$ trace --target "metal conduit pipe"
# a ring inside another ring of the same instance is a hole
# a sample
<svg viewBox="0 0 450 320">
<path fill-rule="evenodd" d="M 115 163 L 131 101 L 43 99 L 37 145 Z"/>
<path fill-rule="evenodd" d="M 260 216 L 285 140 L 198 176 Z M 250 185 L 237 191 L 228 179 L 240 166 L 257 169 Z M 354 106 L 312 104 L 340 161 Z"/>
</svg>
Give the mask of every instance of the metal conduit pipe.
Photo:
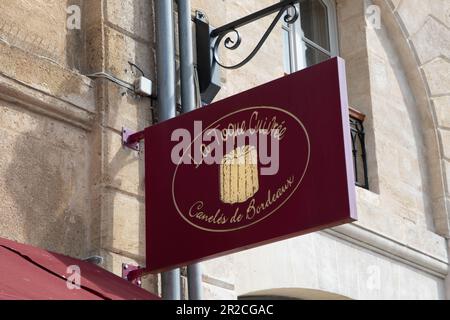
<svg viewBox="0 0 450 320">
<path fill-rule="evenodd" d="M 159 122 L 167 120 L 176 116 L 176 93 L 175 60 L 174 36 L 173 1 L 167 0 L 161 1 L 154 1 L 155 5 L 156 27 L 157 38 L 156 45 L 156 56 L 158 79 L 157 77 L 158 97 L 158 114 Z M 180 270 L 176 269 L 162 274 L 162 296 L 164 300 L 180 300 Z"/>
<path fill-rule="evenodd" d="M 179 37 L 180 59 L 181 85 L 181 92 L 182 112 L 185 113 L 192 111 L 196 108 L 195 88 L 194 81 L 194 64 L 193 41 L 192 29 L 191 10 L 191 5 L 190 0 L 178 0 L 178 17 Z"/>
<path fill-rule="evenodd" d="M 192 32 L 191 13 L 191 5 L 190 0 L 178 0 L 178 19 L 179 37 L 180 59 L 181 97 L 181 104 L 183 113 L 189 112 L 195 109 L 196 105 L 195 93 L 194 76 L 193 38 Z M 200 264 L 194 264 L 187 267 L 188 296 L 190 300 L 202 300 L 202 273 Z"/>
</svg>

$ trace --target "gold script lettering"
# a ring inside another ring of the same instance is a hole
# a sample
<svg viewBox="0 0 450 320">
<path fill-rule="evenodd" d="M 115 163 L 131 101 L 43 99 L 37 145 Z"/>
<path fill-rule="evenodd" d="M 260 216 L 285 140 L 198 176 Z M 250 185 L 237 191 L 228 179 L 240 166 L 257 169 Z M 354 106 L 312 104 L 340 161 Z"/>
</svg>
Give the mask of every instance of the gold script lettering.
<svg viewBox="0 0 450 320">
<path fill-rule="evenodd" d="M 220 209 L 218 209 L 216 213 L 214 215 L 210 214 L 208 214 L 203 211 L 204 203 L 203 201 L 198 201 L 192 205 L 189 211 L 189 215 L 191 218 L 195 218 L 201 221 L 208 222 L 206 223 L 213 224 L 225 224 L 228 222 L 228 218 L 227 218 L 222 214 Z"/>
<path fill-rule="evenodd" d="M 286 180 L 285 184 L 283 184 L 274 194 L 271 189 L 268 190 L 267 197 L 266 201 L 257 205 L 256 206 L 256 201 L 253 197 L 249 204 L 246 212 L 246 216 L 247 220 L 252 220 L 258 215 L 262 212 L 266 210 L 278 201 L 282 196 L 284 194 L 293 186 L 295 178 L 294 175 Z"/>
</svg>

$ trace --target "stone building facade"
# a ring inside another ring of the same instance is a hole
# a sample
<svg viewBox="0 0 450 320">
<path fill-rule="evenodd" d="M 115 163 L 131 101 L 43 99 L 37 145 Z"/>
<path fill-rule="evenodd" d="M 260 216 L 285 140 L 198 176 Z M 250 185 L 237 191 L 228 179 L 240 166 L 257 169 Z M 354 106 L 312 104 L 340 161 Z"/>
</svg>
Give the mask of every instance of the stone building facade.
<svg viewBox="0 0 450 320">
<path fill-rule="evenodd" d="M 369 189 L 357 188 L 358 222 L 202 263 L 204 294 L 206 299 L 233 299 L 249 296 L 276 296 L 305 299 L 324 298 L 375 299 L 446 299 L 450 296 L 448 243 L 450 228 L 450 0 L 328 0 L 328 13 L 335 17 L 335 32 L 338 54 L 346 60 L 350 105 L 365 115 Z M 122 263 L 145 264 L 144 187 L 144 157 L 121 146 L 121 127 L 140 130 L 153 124 L 156 101 L 136 96 L 115 81 L 105 78 L 105 74 L 132 84 L 138 72 L 128 62 L 138 65 L 151 80 L 156 83 L 154 0 L 9 0 L 0 3 L 0 236 L 80 258 L 98 255 L 104 258 L 103 267 L 120 275 Z M 284 75 L 283 58 L 286 49 L 280 23 L 260 52 L 249 64 L 238 70 L 222 72 L 222 89 L 216 99 L 220 99 Z M 276 0 L 192 0 L 192 6 L 206 14 L 212 26 L 219 26 L 272 4 Z M 271 21 L 269 17 L 240 30 L 245 39 L 239 52 L 225 54 L 224 59 L 234 61 L 245 55 L 256 43 Z M 144 279 L 143 286 L 155 294 L 161 291 L 160 276 L 149 276 Z M 81 18 L 79 28 L 72 22 L 79 8 Z M 379 25 L 370 25 L 371 18 L 376 23 L 379 12 Z M 181 282 L 187 283 L 183 271 Z"/>
</svg>

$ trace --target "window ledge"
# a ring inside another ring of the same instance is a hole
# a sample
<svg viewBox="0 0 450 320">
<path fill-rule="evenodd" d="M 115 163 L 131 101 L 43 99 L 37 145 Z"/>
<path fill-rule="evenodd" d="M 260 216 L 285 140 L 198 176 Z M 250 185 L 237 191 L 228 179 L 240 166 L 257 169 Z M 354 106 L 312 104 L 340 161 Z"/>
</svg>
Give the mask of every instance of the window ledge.
<svg viewBox="0 0 450 320">
<path fill-rule="evenodd" d="M 353 118 L 354 118 L 363 122 L 365 121 L 366 117 L 366 115 L 358 111 L 354 108 L 353 107 L 349 107 L 350 116 Z"/>
</svg>

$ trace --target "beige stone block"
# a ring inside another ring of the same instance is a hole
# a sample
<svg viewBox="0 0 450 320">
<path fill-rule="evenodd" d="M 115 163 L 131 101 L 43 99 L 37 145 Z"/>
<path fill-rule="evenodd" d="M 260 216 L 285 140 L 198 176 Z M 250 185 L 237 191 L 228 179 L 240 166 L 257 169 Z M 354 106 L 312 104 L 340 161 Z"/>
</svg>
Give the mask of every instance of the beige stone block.
<svg viewBox="0 0 450 320">
<path fill-rule="evenodd" d="M 395 265 L 396 270 L 396 282 L 398 285 L 398 289 L 397 294 L 399 298 L 403 297 L 408 300 L 410 299 L 413 300 L 442 299 L 444 292 L 444 287 L 443 282 L 438 282 L 437 279 L 434 279 L 423 273 L 417 273 L 413 276 L 412 271 L 400 266 Z M 432 287 L 436 288 L 433 290 L 428 290 Z"/>
<path fill-rule="evenodd" d="M 446 161 L 442 157 L 442 150 L 440 149 L 432 152 L 433 154 L 428 155 L 427 161 L 427 165 L 426 169 L 428 173 L 429 179 L 429 188 L 431 191 L 430 195 L 431 199 L 434 199 L 443 197 L 445 193 L 443 184 L 443 180 L 444 172 L 443 161 Z M 438 145 L 439 143 L 438 136 L 437 138 L 437 133 L 435 133 L 435 138 Z"/>
<path fill-rule="evenodd" d="M 365 15 L 364 1 L 354 0 L 338 0 L 337 3 L 337 11 L 338 19 L 341 23 L 342 22 L 347 19 L 351 18 L 355 18 L 358 17 L 358 18 L 363 20 Z"/>
<path fill-rule="evenodd" d="M 446 0 L 438 0 L 434 1 L 430 1 L 430 10 L 433 16 L 437 18 L 437 19 L 448 27 L 450 27 L 450 2 Z"/>
<path fill-rule="evenodd" d="M 131 194 L 143 196 L 145 188 L 145 180 L 144 176 L 145 172 L 144 155 L 143 153 L 138 153 L 128 148 L 122 146 L 121 135 L 118 133 L 108 129 L 105 129 L 103 134 L 104 136 L 104 150 L 105 154 L 104 159 L 104 175 L 103 180 L 106 185 L 123 191 Z"/>
<path fill-rule="evenodd" d="M 237 298 L 236 293 L 233 291 L 225 289 L 222 288 L 217 286 L 211 285 L 207 283 L 203 283 L 203 299 L 206 300 L 236 300 Z"/>
<path fill-rule="evenodd" d="M 422 177 L 425 173 L 421 171 L 421 166 L 419 160 L 412 154 L 408 152 L 399 152 L 398 163 L 399 173 L 401 181 L 407 184 L 417 191 L 422 191 L 422 183 L 423 185 Z M 425 166 L 423 164 L 422 168 Z"/>
<path fill-rule="evenodd" d="M 26 109 L 17 106 L 13 104 L 8 104 L 0 102 L 0 127 L 4 129 L 15 133 L 25 137 L 29 136 L 35 139 L 46 141 L 47 145 L 58 147 L 62 149 L 68 149 L 74 152 L 83 153 L 87 151 L 85 144 L 87 137 L 87 133 L 83 130 L 71 126 L 53 119 L 31 112 Z"/>
<path fill-rule="evenodd" d="M 120 131 L 124 127 L 132 130 L 139 131 L 144 129 L 151 125 L 152 121 L 151 101 L 149 98 L 139 97 L 129 93 L 129 91 L 109 81 L 105 83 L 106 87 L 107 103 L 105 107 L 105 125 L 115 130 Z"/>
<path fill-rule="evenodd" d="M 90 210 L 89 187 L 89 167 L 80 164 L 88 163 L 88 149 L 86 137 L 81 137 L 79 130 L 45 117 L 12 108 L 6 108 L 1 113 L 0 120 L 2 124 L 0 144 L 0 211 L 2 215 L 2 222 L 0 226 L 0 236 L 5 237 L 76 257 L 84 257 L 91 248 L 90 240 L 93 232 L 97 232 Z M 70 144 L 64 143 L 71 140 Z"/>
<path fill-rule="evenodd" d="M 240 252 L 234 255 L 234 262 L 236 273 L 236 292 L 240 295 L 247 295 L 262 291 L 284 288 L 318 288 L 318 283 L 319 261 L 314 258 L 316 254 L 316 249 L 315 240 L 318 234 L 316 233 L 278 242 L 246 251 Z M 299 274 L 308 274 L 308 277 L 296 276 Z M 259 278 L 255 282 L 255 277 Z"/>
<path fill-rule="evenodd" d="M 211 25 L 215 27 L 218 27 L 232 20 L 227 20 L 227 16 L 229 9 L 229 4 L 225 5 L 221 4 L 220 10 L 217 10 L 217 3 L 209 0 L 192 0 L 192 10 L 197 10 L 201 11 L 206 14 Z M 235 0 L 229 1 L 231 2 Z"/>
<path fill-rule="evenodd" d="M 79 1 L 57 0 L 43 0 L 29 1 L 13 0 L 0 3 L 0 10 L 1 14 L 0 25 L 0 36 L 9 43 L 24 50 L 29 50 L 34 53 L 59 62 L 65 64 L 66 62 L 67 37 L 71 36 L 66 24 L 67 16 L 66 8 L 73 4 L 79 5 Z"/>
<path fill-rule="evenodd" d="M 356 224 L 373 231 L 387 236 L 393 239 L 399 243 L 408 243 L 409 246 L 437 257 L 443 261 L 447 260 L 447 252 L 443 246 L 446 240 L 437 234 L 436 234 L 432 225 L 417 224 L 413 214 L 398 204 L 398 202 L 387 195 L 383 194 L 379 196 L 375 195 L 379 199 L 378 203 L 370 198 L 366 201 L 364 198 L 358 197 L 358 208 L 359 220 Z M 427 215 L 427 219 L 432 218 L 430 213 L 420 213 L 421 216 Z M 439 203 L 438 198 L 433 203 Z M 360 206 L 364 209 L 359 211 Z M 363 200 L 364 204 L 360 204 Z"/>
<path fill-rule="evenodd" d="M 139 72 L 130 67 L 129 62 L 134 63 L 140 67 L 148 78 L 155 82 L 156 78 L 155 57 L 153 49 L 147 44 L 136 40 L 105 25 L 106 53 L 106 64 L 105 62 L 106 71 L 119 79 L 128 83 L 133 84 L 136 77 L 141 75 Z"/>
<path fill-rule="evenodd" d="M 104 12 L 103 11 L 103 7 L 104 3 L 95 1 L 90 1 L 83 3 L 83 9 L 84 26 L 86 28 L 92 28 L 90 27 L 101 25 L 103 17 Z"/>
<path fill-rule="evenodd" d="M 3 42 L 0 42 L 0 64 L 2 67 L 2 74 L 7 77 L 11 78 L 36 90 L 73 104 L 79 108 L 91 112 L 95 112 L 94 97 L 94 83 L 88 78 L 77 73 L 64 68 L 57 64 L 51 62 L 47 59 L 33 55 L 16 47 L 11 47 Z"/>
<path fill-rule="evenodd" d="M 389 54 L 391 53 L 389 41 L 387 38 L 386 30 L 383 24 L 381 29 L 376 29 L 369 26 L 366 30 L 367 48 L 369 52 L 375 54 L 379 57 L 385 60 L 389 60 Z"/>
<path fill-rule="evenodd" d="M 354 17 L 344 21 L 339 25 L 340 31 L 339 33 L 340 55 L 346 59 L 351 56 L 367 50 L 366 47 L 367 46 L 366 39 L 366 22 L 358 17 Z"/>
<path fill-rule="evenodd" d="M 104 68 L 104 59 L 105 61 L 104 52 L 104 47 L 105 47 L 103 34 L 103 30 L 102 26 L 99 22 L 95 21 L 92 25 L 86 27 L 85 52 L 86 57 L 84 69 L 86 74 L 93 74 L 102 71 Z"/>
<path fill-rule="evenodd" d="M 441 140 L 441 144 L 443 155 L 448 160 L 450 160 L 450 130 L 446 130 L 443 129 L 439 130 L 438 129 L 440 136 Z"/>
<path fill-rule="evenodd" d="M 103 205 L 102 210 L 102 247 L 107 250 L 140 260 L 143 260 L 145 256 L 145 206 L 142 200 L 136 198 L 117 191 L 106 189 L 102 196 Z"/>
<path fill-rule="evenodd" d="M 414 222 L 417 222 L 419 215 L 423 215 L 425 204 L 424 205 L 422 194 L 417 189 L 412 187 L 408 184 L 395 178 L 396 177 L 390 175 L 394 173 L 384 174 L 383 171 L 380 175 L 380 194 L 385 207 L 392 211 Z"/>
<path fill-rule="evenodd" d="M 423 71 L 427 79 L 430 92 L 432 96 L 444 95 L 448 95 L 450 92 L 450 88 L 447 83 L 450 83 L 450 63 L 443 59 L 439 58 L 423 66 Z"/>
<path fill-rule="evenodd" d="M 394 180 L 399 180 L 398 157 L 398 150 L 396 145 L 385 139 L 381 140 L 377 142 L 376 150 L 377 152 L 377 158 L 384 160 L 379 162 L 379 174 L 380 178 L 383 176 L 387 176 Z"/>
<path fill-rule="evenodd" d="M 445 160 L 443 161 L 444 171 L 444 178 L 446 194 L 450 197 L 450 160 Z M 450 210 L 450 207 L 449 208 Z"/>
<path fill-rule="evenodd" d="M 339 282 L 338 278 L 339 274 L 338 269 L 338 261 L 337 257 L 336 246 L 333 241 L 329 241 L 328 237 L 324 236 L 315 236 L 313 243 L 317 269 L 320 270 L 317 274 L 319 288 L 328 288 L 327 291 L 334 292 L 339 292 Z"/>
<path fill-rule="evenodd" d="M 388 63 L 385 59 L 373 54 L 369 54 L 370 79 L 371 83 L 371 89 L 378 93 L 382 94 L 386 92 L 389 88 L 390 84 L 388 81 L 389 76 Z"/>
<path fill-rule="evenodd" d="M 433 99 L 433 103 L 435 111 L 437 121 L 439 126 L 443 127 L 450 128 L 450 96 L 445 96 L 441 97 L 437 97 Z"/>
<path fill-rule="evenodd" d="M 433 220 L 436 233 L 447 239 L 450 235 L 450 221 L 449 217 L 450 209 L 450 201 L 445 197 L 433 199 L 432 205 L 433 215 Z"/>
<path fill-rule="evenodd" d="M 415 49 L 421 64 L 423 64 L 441 55 L 450 58 L 450 29 L 443 25 L 433 17 L 429 17 L 421 29 L 411 38 Z"/>
<path fill-rule="evenodd" d="M 380 198 L 378 194 L 370 191 L 363 188 L 356 188 L 357 202 L 357 203 L 368 204 L 372 204 L 377 207 L 381 205 L 380 200 Z"/>
<path fill-rule="evenodd" d="M 414 34 L 421 28 L 430 12 L 430 3 L 434 0 L 410 0 L 406 1 L 402 1 L 399 6 L 397 11 L 406 29 L 405 31 L 410 35 Z"/>
<path fill-rule="evenodd" d="M 366 52 L 362 51 L 356 55 L 346 59 L 346 69 L 348 85 L 348 93 L 350 105 L 360 111 L 366 114 L 370 114 L 371 112 L 370 82 L 368 59 Z"/>
<path fill-rule="evenodd" d="M 235 275 L 234 260 L 233 255 L 229 255 L 220 258 L 207 261 L 202 263 L 201 266 L 203 273 L 203 277 L 206 277 L 210 283 L 215 283 L 231 290 L 234 286 L 235 280 Z"/>
<path fill-rule="evenodd" d="M 150 42 L 154 42 L 155 36 L 153 5 L 152 1 L 142 0 L 109 0 L 105 2 L 107 21 L 113 25 L 125 31 L 130 35 L 137 39 L 141 39 Z"/>
</svg>

